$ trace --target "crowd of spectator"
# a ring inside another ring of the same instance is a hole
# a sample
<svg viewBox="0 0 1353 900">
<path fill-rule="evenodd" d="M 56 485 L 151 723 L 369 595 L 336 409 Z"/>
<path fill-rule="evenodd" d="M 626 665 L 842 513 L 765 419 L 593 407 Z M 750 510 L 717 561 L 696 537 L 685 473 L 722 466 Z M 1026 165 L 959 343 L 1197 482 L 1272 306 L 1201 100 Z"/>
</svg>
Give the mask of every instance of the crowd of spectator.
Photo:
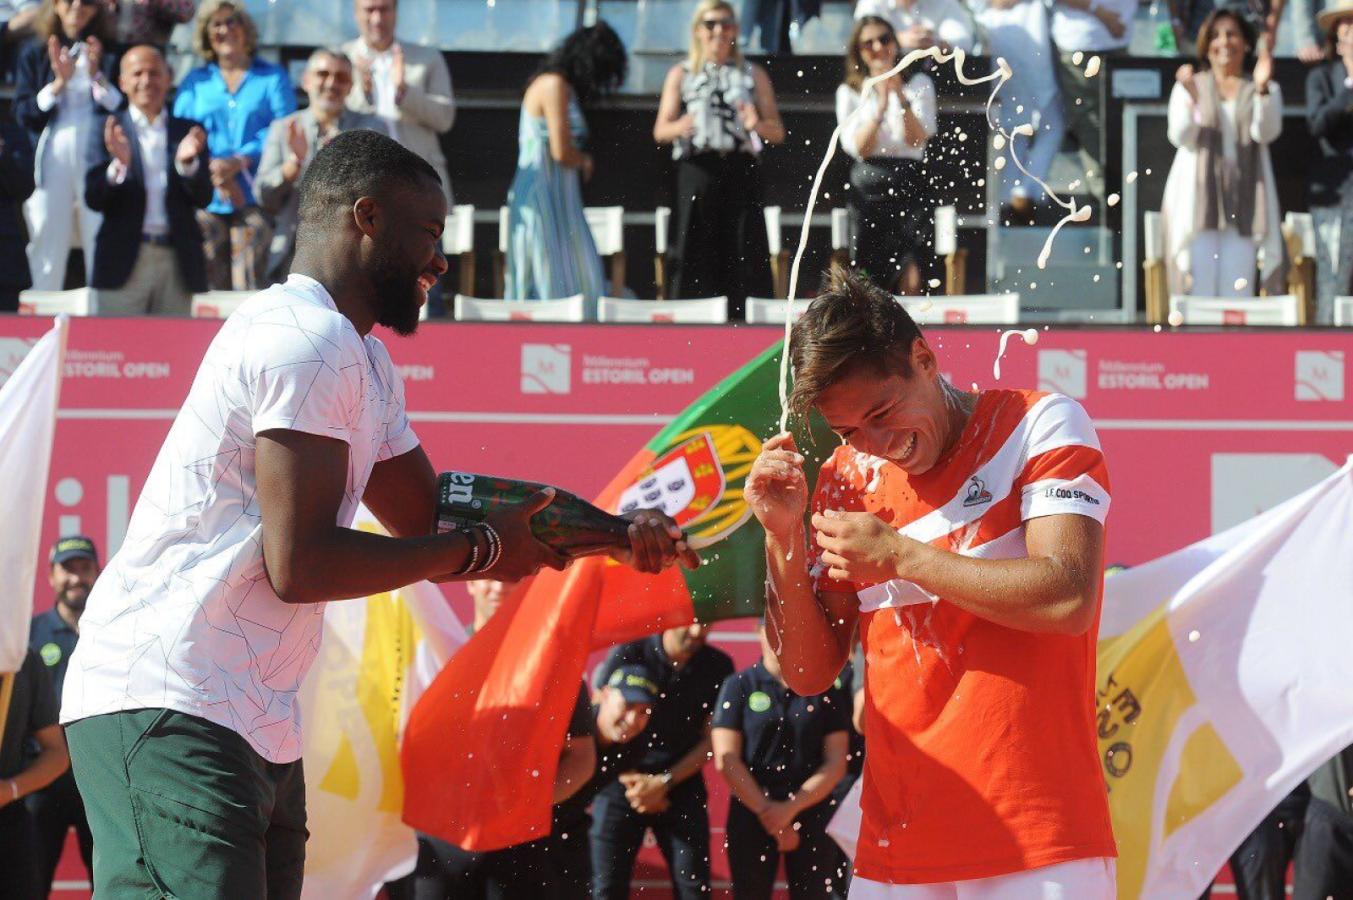
<svg viewBox="0 0 1353 900">
<path fill-rule="evenodd" d="M 60 290 L 76 235 L 98 312 L 183 313 L 194 291 L 254 289 L 279 278 L 289 266 L 295 225 L 295 189 L 316 149 L 341 130 L 382 129 L 431 162 L 452 198 L 442 138 L 454 125 L 456 107 L 449 71 L 438 50 L 397 40 L 397 0 L 354 0 L 356 40 L 314 52 L 302 76 L 303 111 L 286 70 L 259 55 L 257 26 L 238 0 L 9 0 L 1 45 L 14 55 L 13 121 L 0 124 L 0 235 L 28 235 L 25 255 L 0 250 L 0 309 L 13 309 L 20 289 Z M 1103 198 L 1104 126 L 1100 87 L 1085 60 L 1127 52 L 1139 0 L 857 0 L 836 100 L 842 150 L 849 155 L 849 261 L 897 294 L 919 293 L 934 283 L 933 208 L 941 202 L 929 185 L 927 147 L 937 133 L 936 86 L 922 65 L 862 90 L 911 50 L 956 49 L 1005 57 L 1013 72 L 992 113 L 1013 140 L 1021 162 L 989 173 L 999 184 L 1001 223 L 1051 225 L 1058 215 L 1040 187 L 1063 148 L 1080 150 L 1086 190 Z M 1310 204 L 1318 236 L 1318 322 L 1330 322 L 1333 296 L 1348 292 L 1353 228 L 1345 228 L 1353 108 L 1353 12 L 1344 0 L 1317 12 L 1309 0 L 1295 0 L 1283 20 L 1285 0 L 1169 0 L 1170 19 L 1158 40 L 1195 52 L 1178 70 L 1169 100 L 1168 135 L 1177 150 L 1167 181 L 1162 219 L 1170 293 L 1218 296 L 1281 293 L 1286 260 L 1270 146 L 1282 130 L 1282 95 L 1272 73 L 1278 22 L 1291 21 L 1299 56 L 1314 65 L 1308 85 L 1309 127 L 1322 152 L 1310 178 Z M 675 206 L 664 266 L 667 298 L 726 296 L 735 319 L 746 297 L 773 295 L 761 184 L 762 151 L 787 137 L 768 72 L 744 56 L 739 10 L 724 0 L 698 0 L 690 19 L 688 56 L 669 70 L 659 97 L 652 139 L 673 149 Z M 606 288 L 600 257 L 584 218 L 582 188 L 595 174 L 586 116 L 590 105 L 624 83 L 629 63 L 624 43 L 604 21 L 574 32 L 549 54 L 525 87 L 519 120 L 517 170 L 508 192 L 503 297 L 523 301 L 582 295 L 590 308 Z M 174 85 L 162 50 L 172 28 L 186 22 L 198 64 Z M 788 50 L 784 4 L 753 3 L 746 12 L 763 39 Z M 445 312 L 440 285 L 428 297 L 432 315 Z M 801 3 L 790 18 L 797 22 L 817 9 Z"/>
</svg>

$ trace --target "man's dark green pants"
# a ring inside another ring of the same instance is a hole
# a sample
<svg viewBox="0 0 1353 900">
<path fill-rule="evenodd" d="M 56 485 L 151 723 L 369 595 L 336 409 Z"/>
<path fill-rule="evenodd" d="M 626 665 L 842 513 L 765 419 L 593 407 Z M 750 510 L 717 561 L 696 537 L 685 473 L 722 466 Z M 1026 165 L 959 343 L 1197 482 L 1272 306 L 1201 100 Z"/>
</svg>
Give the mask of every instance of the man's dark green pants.
<svg viewBox="0 0 1353 900">
<path fill-rule="evenodd" d="M 99 715 L 75 722 L 66 727 L 72 765 L 94 840 L 93 889 L 98 900 L 129 900 L 133 898 L 181 898 L 185 900 L 289 900 L 300 896 L 307 834 L 302 762 L 279 764 L 266 761 L 235 731 L 190 715 L 163 709 L 143 709 Z"/>
</svg>

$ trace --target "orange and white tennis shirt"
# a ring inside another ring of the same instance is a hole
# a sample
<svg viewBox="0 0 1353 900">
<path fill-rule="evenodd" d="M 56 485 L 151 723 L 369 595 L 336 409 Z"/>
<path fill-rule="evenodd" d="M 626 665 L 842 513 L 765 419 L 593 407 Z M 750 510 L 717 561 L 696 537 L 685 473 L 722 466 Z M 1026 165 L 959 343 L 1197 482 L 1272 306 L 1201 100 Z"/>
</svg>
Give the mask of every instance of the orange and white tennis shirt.
<svg viewBox="0 0 1353 900">
<path fill-rule="evenodd" d="M 995 625 L 901 580 L 872 585 L 835 582 L 820 575 L 819 590 L 857 593 L 866 659 L 866 752 L 855 871 L 861 878 L 884 883 L 933 883 L 985 878 L 1084 858 L 1116 856 L 1094 728 L 1095 651 L 1098 621 L 1083 635 L 1036 634 Z M 983 392 L 958 442 L 929 472 L 913 477 L 891 463 L 841 446 L 820 472 L 813 508 L 873 512 L 904 535 L 970 557 L 1000 559 L 1026 556 L 1025 521 L 1055 514 L 1085 515 L 1103 523 L 1110 504 L 1109 483 L 1096 432 L 1080 404 L 1063 395 L 1001 390 Z"/>
</svg>

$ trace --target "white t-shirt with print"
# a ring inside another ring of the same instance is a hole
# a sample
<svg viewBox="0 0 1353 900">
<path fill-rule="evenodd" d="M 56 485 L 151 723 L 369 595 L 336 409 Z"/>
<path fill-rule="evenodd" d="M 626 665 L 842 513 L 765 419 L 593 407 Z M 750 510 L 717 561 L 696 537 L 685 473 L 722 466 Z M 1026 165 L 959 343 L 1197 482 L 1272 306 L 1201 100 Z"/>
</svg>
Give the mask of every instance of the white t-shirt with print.
<svg viewBox="0 0 1353 900">
<path fill-rule="evenodd" d="M 382 342 L 372 336 L 361 337 L 318 281 L 294 274 L 250 299 L 228 319 L 208 349 L 187 397 L 156 459 L 131 517 L 126 538 L 91 591 L 64 687 L 61 722 L 123 710 L 165 708 L 197 716 L 238 732 L 265 760 L 287 763 L 301 756 L 301 715 L 296 694 L 319 648 L 324 604 L 284 604 L 265 577 L 254 459 L 257 433 L 276 428 L 332 437 L 349 445 L 348 478 L 336 525 L 350 525 L 375 463 L 412 450 L 419 444 L 405 413 L 403 384 Z"/>
</svg>

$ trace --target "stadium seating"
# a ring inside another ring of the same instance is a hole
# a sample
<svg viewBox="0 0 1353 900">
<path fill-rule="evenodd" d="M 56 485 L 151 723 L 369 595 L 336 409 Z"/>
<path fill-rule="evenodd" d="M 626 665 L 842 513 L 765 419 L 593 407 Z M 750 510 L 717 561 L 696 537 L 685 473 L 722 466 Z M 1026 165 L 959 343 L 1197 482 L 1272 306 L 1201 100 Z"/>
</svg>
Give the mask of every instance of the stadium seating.
<svg viewBox="0 0 1353 900">
<path fill-rule="evenodd" d="M 745 318 L 749 324 L 783 324 L 785 320 L 786 300 L 778 298 L 754 298 L 750 297 L 746 299 Z M 796 320 L 811 303 L 811 297 L 793 300 L 793 316 Z"/>
<path fill-rule="evenodd" d="M 1170 313 L 1180 313 L 1184 325 L 1270 325 L 1293 326 L 1300 324 L 1299 302 L 1296 296 L 1290 294 L 1268 297 L 1215 297 L 1171 296 L 1170 301 Z"/>
<path fill-rule="evenodd" d="M 563 322 L 585 322 L 586 305 L 583 295 L 579 294 L 567 298 L 535 301 L 526 301 L 476 298 L 458 293 L 454 299 L 454 317 L 460 321 L 503 322 L 508 321 Z"/>
<path fill-rule="evenodd" d="M 458 278 L 460 293 L 470 294 L 474 289 L 475 268 L 474 245 L 474 219 L 475 207 L 471 205 L 456 205 L 446 218 L 442 240 L 442 250 L 447 259 L 458 258 Z"/>
<path fill-rule="evenodd" d="M 1333 324 L 1337 326 L 1353 326 L 1353 296 L 1340 296 L 1335 298 L 1334 305 L 1333 320 Z"/>
<path fill-rule="evenodd" d="M 68 290 L 52 291 L 27 290 L 20 293 L 18 312 L 26 315 L 49 316 L 61 314 L 85 316 L 94 314 L 90 292 L 86 287 Z"/>
<path fill-rule="evenodd" d="M 1020 295 L 1015 293 L 926 297 L 902 296 L 895 298 L 903 304 L 918 324 L 1017 324 L 1020 316 Z"/>
<path fill-rule="evenodd" d="M 609 259 L 610 277 L 609 289 L 613 294 L 620 295 L 625 294 L 626 270 L 626 258 L 624 246 L 624 207 L 620 206 L 586 207 L 584 213 L 599 255 L 605 260 Z"/>
<path fill-rule="evenodd" d="M 251 291 L 223 291 L 210 291 L 193 295 L 191 302 L 191 315 L 196 318 L 210 318 L 225 319 L 237 309 L 243 302 L 257 292 Z"/>
<path fill-rule="evenodd" d="M 728 300 L 726 296 L 708 298 L 656 301 L 601 297 L 598 302 L 598 322 L 627 323 L 723 324 L 728 321 Z"/>
</svg>

